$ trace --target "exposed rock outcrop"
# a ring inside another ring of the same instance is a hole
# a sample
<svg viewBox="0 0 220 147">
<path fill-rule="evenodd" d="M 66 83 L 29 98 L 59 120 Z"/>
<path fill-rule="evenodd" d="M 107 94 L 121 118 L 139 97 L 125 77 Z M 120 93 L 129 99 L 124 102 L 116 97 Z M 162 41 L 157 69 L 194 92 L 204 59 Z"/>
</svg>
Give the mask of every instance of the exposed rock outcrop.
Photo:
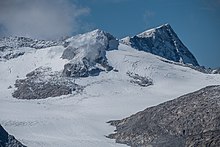
<svg viewBox="0 0 220 147">
<path fill-rule="evenodd" d="M 14 97 L 20 99 L 42 99 L 50 97 L 56 97 L 58 96 L 71 94 L 74 92 L 78 93 L 79 92 L 83 89 L 82 87 L 76 84 L 75 83 L 74 79 L 71 79 L 66 77 L 62 77 L 60 72 L 52 72 L 50 68 L 46 68 L 40 67 L 26 75 L 27 79 L 20 79 L 16 80 L 15 87 L 17 88 L 12 95 Z"/>
<path fill-rule="evenodd" d="M 57 41 L 41 40 L 33 39 L 25 37 L 20 37 L 14 36 L 16 37 L 6 37 L 0 38 L 0 51 L 7 50 L 5 49 L 11 48 L 15 49 L 23 47 L 28 47 L 38 49 L 40 49 L 53 46 L 61 45 L 62 43 Z"/>
<path fill-rule="evenodd" d="M 220 146 L 220 86 L 209 86 L 198 91 L 182 96 L 178 98 L 161 104 L 153 107 L 148 108 L 129 117 L 121 120 L 112 121 L 108 122 L 112 125 L 116 126 L 116 133 L 110 135 L 107 137 L 114 139 L 119 143 L 123 143 L 129 145 L 133 147 L 145 147 L 149 146 L 158 147 L 179 147 L 198 146 L 215 147 Z"/>
<path fill-rule="evenodd" d="M 145 87 L 152 85 L 153 85 L 153 80 L 150 78 L 145 76 L 141 76 L 135 73 L 129 72 L 127 72 L 127 75 L 131 78 L 130 82 L 136 84 L 140 86 Z"/>
</svg>

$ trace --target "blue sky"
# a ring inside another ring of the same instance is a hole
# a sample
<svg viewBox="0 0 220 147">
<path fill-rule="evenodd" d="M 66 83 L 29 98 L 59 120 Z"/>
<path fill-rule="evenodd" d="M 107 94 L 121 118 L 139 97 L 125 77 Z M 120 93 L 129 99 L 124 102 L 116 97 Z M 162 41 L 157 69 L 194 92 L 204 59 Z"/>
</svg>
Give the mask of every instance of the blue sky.
<svg viewBox="0 0 220 147">
<path fill-rule="evenodd" d="M 91 28 L 99 28 L 112 33 L 114 35 L 119 38 L 129 35 L 134 35 L 152 27 L 154 27 L 165 23 L 169 23 L 183 42 L 196 57 L 199 63 L 206 66 L 211 67 L 219 67 L 220 65 L 220 0 L 152 0 L 79 0 L 77 4 L 84 7 L 88 7 L 90 11 L 88 16 L 84 17 L 83 21 L 89 24 Z"/>
<path fill-rule="evenodd" d="M 195 56 L 200 64 L 209 67 L 220 67 L 220 0 L 0 0 L 0 37 L 12 35 L 44 39 L 56 39 L 63 36 L 72 35 L 79 33 L 83 33 L 98 28 L 106 31 L 114 35 L 119 39 L 128 35 L 132 36 L 153 27 L 161 25 L 165 23 L 169 23 L 182 41 Z"/>
</svg>

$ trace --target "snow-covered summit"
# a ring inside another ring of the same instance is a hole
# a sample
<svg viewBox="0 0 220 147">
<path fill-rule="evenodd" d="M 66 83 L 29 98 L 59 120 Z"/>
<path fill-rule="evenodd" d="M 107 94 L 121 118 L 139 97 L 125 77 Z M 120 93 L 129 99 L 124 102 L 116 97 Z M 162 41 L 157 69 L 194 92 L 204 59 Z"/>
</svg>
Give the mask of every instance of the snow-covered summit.
<svg viewBox="0 0 220 147">
<path fill-rule="evenodd" d="M 66 64 L 64 68 L 64 72 L 63 72 L 65 76 L 78 77 L 85 77 L 91 75 L 95 75 L 99 73 L 99 72 L 103 70 L 107 70 L 108 71 L 112 69 L 112 67 L 108 64 L 106 56 L 106 51 L 117 49 L 119 44 L 118 40 L 110 34 L 101 30 L 97 29 L 96 30 L 83 34 L 78 35 L 67 39 L 64 44 L 65 44 L 66 48 L 63 53 L 62 58 L 70 60 L 70 63 Z"/>
<path fill-rule="evenodd" d="M 199 65 L 196 59 L 193 55 L 181 41 L 176 34 L 172 28 L 169 24 L 165 24 L 160 26 L 143 32 L 139 34 L 132 37 L 126 37 L 122 39 L 121 40 L 122 43 L 130 46 L 138 50 L 142 50 L 160 56 L 169 60 L 186 64 L 191 64 L 195 66 L 199 66 Z"/>
</svg>

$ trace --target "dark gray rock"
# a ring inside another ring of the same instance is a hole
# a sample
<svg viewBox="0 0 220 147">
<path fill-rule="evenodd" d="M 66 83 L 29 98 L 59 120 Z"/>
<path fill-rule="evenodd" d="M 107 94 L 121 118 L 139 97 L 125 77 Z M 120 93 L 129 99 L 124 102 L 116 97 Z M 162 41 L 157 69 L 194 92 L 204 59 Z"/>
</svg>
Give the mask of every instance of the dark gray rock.
<svg viewBox="0 0 220 147">
<path fill-rule="evenodd" d="M 48 68 L 43 68 L 41 67 L 31 72 L 26 75 L 27 79 L 20 79 L 16 80 L 15 85 L 16 89 L 12 95 L 14 97 L 20 99 L 44 99 L 50 97 L 56 97 L 58 96 L 71 94 L 74 92 L 80 92 L 82 89 L 82 87 L 76 84 L 75 83 L 74 79 L 72 79 L 61 76 L 61 73 L 57 72 L 58 73 L 54 73 L 50 71 L 52 69 Z"/>
<path fill-rule="evenodd" d="M 110 121 L 109 124 L 116 126 L 116 133 L 112 134 L 111 133 L 108 137 L 116 140 L 116 142 L 126 144 L 135 147 L 144 147 L 148 146 L 159 147 L 183 147 L 194 146 L 215 147 L 220 146 L 220 86 L 209 86 L 202 89 L 192 93 L 184 95 L 178 98 L 161 104 L 153 107 L 148 108 L 129 117 L 121 120 Z"/>
<path fill-rule="evenodd" d="M 11 51 L 7 53 L 0 56 L 0 59 L 10 60 L 11 59 L 16 58 L 25 54 L 26 53 L 22 51 L 20 52 L 15 52 Z"/>
<path fill-rule="evenodd" d="M 135 73 L 127 72 L 127 75 L 131 78 L 133 78 L 129 81 L 132 83 L 136 84 L 140 86 L 145 87 L 152 85 L 153 85 L 153 80 L 151 78 L 143 76 L 141 76 Z"/>
<path fill-rule="evenodd" d="M 89 76 L 89 72 L 88 68 L 85 64 L 75 63 L 77 64 L 73 63 L 68 63 L 64 65 L 63 75 L 66 77 L 87 77 Z"/>
<path fill-rule="evenodd" d="M 220 67 L 212 69 L 211 68 L 211 73 L 214 74 L 220 74 Z"/>
<path fill-rule="evenodd" d="M 0 147 L 27 147 L 25 146 L 18 141 L 16 140 L 14 136 L 8 134 L 4 128 L 0 125 Z"/>
<path fill-rule="evenodd" d="M 127 37 L 121 40 L 121 42 L 134 48 L 138 50 L 149 52 L 151 53 L 173 61 L 187 64 L 191 64 L 195 66 L 199 66 L 199 65 L 196 59 L 193 55 L 181 41 L 176 34 L 169 24 L 166 24 L 159 27 L 152 29 L 151 29 L 140 34 L 132 37 Z"/>
</svg>

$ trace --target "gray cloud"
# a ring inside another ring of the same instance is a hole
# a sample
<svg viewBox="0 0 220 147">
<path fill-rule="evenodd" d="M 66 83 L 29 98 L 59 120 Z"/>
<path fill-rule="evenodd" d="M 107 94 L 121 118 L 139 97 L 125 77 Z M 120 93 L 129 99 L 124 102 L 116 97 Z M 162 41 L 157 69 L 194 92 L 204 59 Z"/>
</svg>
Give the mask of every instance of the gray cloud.
<svg viewBox="0 0 220 147">
<path fill-rule="evenodd" d="M 80 17 L 89 13 L 89 8 L 81 8 L 77 6 L 72 2 L 68 0 L 0 0 L 0 32 L 1 36 L 6 35 L 10 35 L 25 36 L 37 38 L 53 39 L 58 38 L 62 36 L 69 35 L 80 30 L 82 24 L 80 22 Z"/>
</svg>

